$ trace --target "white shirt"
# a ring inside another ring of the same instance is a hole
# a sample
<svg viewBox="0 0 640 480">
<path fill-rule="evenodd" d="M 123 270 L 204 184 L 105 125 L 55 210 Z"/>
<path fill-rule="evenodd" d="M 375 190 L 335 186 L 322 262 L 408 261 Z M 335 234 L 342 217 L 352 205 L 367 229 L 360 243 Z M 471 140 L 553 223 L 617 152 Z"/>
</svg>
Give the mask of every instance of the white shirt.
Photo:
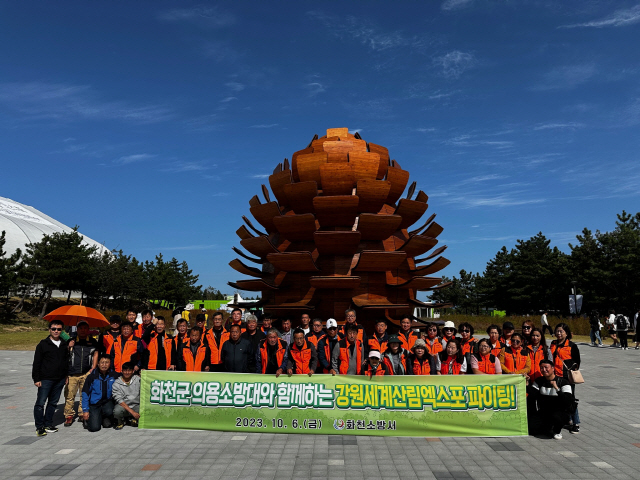
<svg viewBox="0 0 640 480">
<path fill-rule="evenodd" d="M 51 339 L 52 342 L 58 347 L 60 346 L 61 342 L 61 340 L 55 340 Z"/>
<path fill-rule="evenodd" d="M 613 331 L 617 331 L 616 324 L 615 326 L 615 321 L 616 315 L 612 314 L 610 314 L 606 322 L 611 328 L 612 326 Z"/>
<path fill-rule="evenodd" d="M 541 319 L 541 321 L 543 325 L 547 325 L 548 327 L 548 323 L 546 314 L 542 314 Z"/>
</svg>

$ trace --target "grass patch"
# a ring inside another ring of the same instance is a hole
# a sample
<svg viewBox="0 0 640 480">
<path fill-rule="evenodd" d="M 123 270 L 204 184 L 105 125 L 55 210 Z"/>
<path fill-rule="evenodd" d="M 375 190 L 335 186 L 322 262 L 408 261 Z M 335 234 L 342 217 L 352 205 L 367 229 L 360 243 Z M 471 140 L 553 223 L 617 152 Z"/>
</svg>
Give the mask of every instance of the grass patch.
<svg viewBox="0 0 640 480">
<path fill-rule="evenodd" d="M 0 334 L 0 350 L 28 350 L 33 351 L 39 342 L 48 336 L 48 332 L 44 330 L 18 331 L 11 331 L 3 330 Z"/>
</svg>

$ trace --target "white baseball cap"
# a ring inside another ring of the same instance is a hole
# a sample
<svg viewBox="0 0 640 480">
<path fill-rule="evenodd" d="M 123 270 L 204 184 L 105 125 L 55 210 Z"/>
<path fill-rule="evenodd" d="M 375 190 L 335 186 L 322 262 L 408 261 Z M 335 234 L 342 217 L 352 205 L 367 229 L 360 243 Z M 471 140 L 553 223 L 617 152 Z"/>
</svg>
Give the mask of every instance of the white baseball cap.
<svg viewBox="0 0 640 480">
<path fill-rule="evenodd" d="M 327 320 L 326 324 L 326 328 L 328 329 L 333 328 L 337 328 L 338 326 L 337 322 L 335 319 L 331 318 Z"/>
<path fill-rule="evenodd" d="M 369 358 L 375 358 L 379 359 L 381 358 L 380 353 L 378 350 L 371 350 L 369 353 Z"/>
</svg>

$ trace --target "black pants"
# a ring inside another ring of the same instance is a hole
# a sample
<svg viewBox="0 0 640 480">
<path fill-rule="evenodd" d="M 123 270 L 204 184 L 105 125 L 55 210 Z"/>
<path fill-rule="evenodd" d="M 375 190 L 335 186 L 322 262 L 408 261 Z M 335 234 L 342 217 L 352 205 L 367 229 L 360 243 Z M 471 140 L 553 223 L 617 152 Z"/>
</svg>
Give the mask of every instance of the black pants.
<svg viewBox="0 0 640 480">
<path fill-rule="evenodd" d="M 550 430 L 555 434 L 560 433 L 564 425 L 568 424 L 569 420 L 569 413 L 558 411 L 556 412 L 539 412 L 528 416 L 529 434 L 532 435 L 548 434 Z"/>
<path fill-rule="evenodd" d="M 628 332 L 626 331 L 618 331 L 618 337 L 622 348 L 628 348 L 628 340 L 627 336 Z"/>
<path fill-rule="evenodd" d="M 113 422 L 113 410 L 115 405 L 113 400 L 108 400 L 107 402 L 100 405 L 90 405 L 89 410 L 89 418 L 87 428 L 90 432 L 94 432 L 99 431 L 102 427 L 109 428 Z"/>
<path fill-rule="evenodd" d="M 553 336 L 554 333 L 552 329 L 549 325 L 543 325 L 542 328 L 542 334 L 544 335 L 547 329 L 549 332 L 549 334 Z"/>
</svg>

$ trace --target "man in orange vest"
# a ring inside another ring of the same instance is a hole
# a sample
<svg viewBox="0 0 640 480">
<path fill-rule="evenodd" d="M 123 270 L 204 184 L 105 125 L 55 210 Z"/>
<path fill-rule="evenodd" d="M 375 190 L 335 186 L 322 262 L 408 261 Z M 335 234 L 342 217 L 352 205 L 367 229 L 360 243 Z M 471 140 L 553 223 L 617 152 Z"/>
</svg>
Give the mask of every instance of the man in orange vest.
<svg viewBox="0 0 640 480">
<path fill-rule="evenodd" d="M 309 333 L 305 335 L 305 338 L 312 343 L 313 343 L 317 350 L 318 343 L 325 335 L 323 328 L 322 321 L 319 317 L 313 320 L 312 329 Z"/>
<path fill-rule="evenodd" d="M 155 328 L 156 335 L 150 339 L 146 350 L 143 354 L 142 369 L 157 370 L 167 370 L 171 364 L 172 344 L 172 337 L 165 332 L 165 322 L 164 318 L 158 318 Z"/>
<path fill-rule="evenodd" d="M 415 342 L 419 337 L 411 328 L 412 321 L 409 316 L 404 316 L 401 321 L 401 327 L 397 335 L 402 343 L 402 348 L 409 351 L 412 349 Z"/>
<path fill-rule="evenodd" d="M 272 328 L 272 320 L 273 320 L 271 315 L 267 313 L 262 318 L 262 323 L 261 328 L 262 332 L 266 335 Z"/>
<path fill-rule="evenodd" d="M 100 334 L 98 341 L 100 352 L 101 354 L 105 354 L 110 350 L 113 343 L 120 334 L 122 320 L 119 315 L 113 315 L 109 317 L 110 326 L 110 330 Z"/>
<path fill-rule="evenodd" d="M 356 323 L 356 311 L 352 309 L 345 310 L 345 322 L 342 328 L 339 333 L 340 339 L 345 338 L 348 326 L 354 326 L 358 329 L 357 336 L 358 340 L 364 345 L 368 345 L 368 341 L 366 333 L 363 326 Z"/>
<path fill-rule="evenodd" d="M 340 340 L 334 348 L 332 352 L 332 375 L 335 375 L 336 372 L 342 375 L 360 375 L 362 371 L 365 359 L 364 352 L 365 348 L 362 342 L 358 337 L 359 331 L 358 326 L 353 323 L 346 326 L 346 337 Z"/>
<path fill-rule="evenodd" d="M 134 331 L 135 336 L 141 339 L 148 338 L 150 333 L 153 331 L 154 325 L 152 321 L 153 319 L 153 313 L 150 309 L 146 309 L 141 312 L 142 319 L 142 323 L 137 325 Z"/>
<path fill-rule="evenodd" d="M 305 333 L 301 328 L 297 328 L 293 333 L 293 343 L 288 348 L 287 373 L 290 377 L 293 373 L 300 374 L 307 374 L 311 377 L 317 368 L 318 361 L 317 352 L 315 347 L 312 343 L 305 339 Z"/>
<path fill-rule="evenodd" d="M 279 338 L 279 332 L 275 329 L 270 329 L 265 339 L 260 340 L 256 354 L 256 373 L 261 374 L 273 374 L 277 377 L 282 374 L 286 367 L 287 355 L 287 346 L 285 342 Z"/>
<path fill-rule="evenodd" d="M 375 331 L 374 336 L 368 339 L 368 350 L 376 350 L 382 354 L 386 351 L 387 347 L 388 338 L 389 338 L 386 332 L 387 330 L 387 323 L 385 319 L 379 319 L 375 325 Z"/>
<path fill-rule="evenodd" d="M 210 371 L 215 372 L 220 372 L 224 371 L 221 362 L 221 357 L 220 353 L 224 342 L 229 339 L 229 332 L 225 332 L 223 328 L 223 316 L 222 312 L 214 312 L 212 319 L 212 328 L 205 331 L 205 342 L 208 343 L 211 353 L 211 362 Z"/>
<path fill-rule="evenodd" d="M 172 341 L 171 366 L 170 364 L 169 370 L 176 370 L 177 366 L 180 361 L 180 356 L 182 353 L 182 347 L 184 343 L 188 341 L 189 337 L 188 332 L 188 322 L 184 318 L 180 318 L 176 324 L 176 328 L 177 332 Z"/>
<path fill-rule="evenodd" d="M 133 335 L 133 328 L 132 324 L 128 322 L 124 322 L 121 327 L 121 335 L 115 341 L 107 353 L 110 357 L 113 368 L 117 373 L 121 373 L 122 365 L 127 362 L 134 362 L 134 371 L 139 372 L 141 365 L 141 360 L 144 349 L 142 342 L 139 338 Z"/>
<path fill-rule="evenodd" d="M 231 317 L 227 321 L 225 328 L 229 333 L 231 326 L 235 325 L 239 325 L 241 329 L 241 333 L 246 330 L 246 324 L 242 321 L 243 311 L 239 308 L 235 308 L 232 310 Z"/>
<path fill-rule="evenodd" d="M 211 355 L 209 347 L 203 342 L 201 342 L 202 334 L 202 329 L 198 326 L 194 326 L 191 330 L 189 336 L 189 340 L 182 345 L 182 353 L 180 357 L 180 361 L 178 367 L 179 371 L 189 371 L 208 372 L 210 369 L 210 365 L 211 361 L 210 356 Z"/>
</svg>

